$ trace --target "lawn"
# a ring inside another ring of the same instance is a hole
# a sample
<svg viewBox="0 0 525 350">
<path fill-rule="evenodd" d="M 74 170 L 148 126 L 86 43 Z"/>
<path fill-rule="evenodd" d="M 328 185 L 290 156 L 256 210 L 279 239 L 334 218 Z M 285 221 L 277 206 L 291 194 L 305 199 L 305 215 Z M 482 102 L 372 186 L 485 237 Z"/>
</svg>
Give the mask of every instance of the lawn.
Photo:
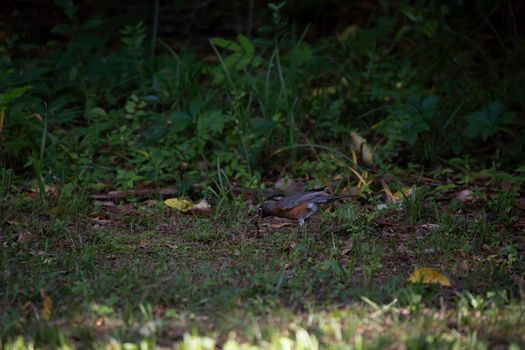
<svg viewBox="0 0 525 350">
<path fill-rule="evenodd" d="M 262 220 L 257 213 L 257 203 L 233 194 L 227 198 L 222 210 L 207 217 L 184 214 L 165 205 L 162 199 L 98 201 L 82 195 L 51 194 L 44 202 L 30 193 L 9 194 L 2 202 L 2 330 L 6 349 L 37 346 L 130 348 L 179 347 L 185 349 L 230 348 L 308 349 L 317 348 L 520 348 L 525 345 L 524 260 L 524 211 L 516 206 L 517 191 L 485 193 L 488 181 L 496 186 L 495 180 L 482 177 L 484 187 L 473 186 L 468 199 L 450 195 L 461 191 L 437 190 L 438 185 L 416 187 L 427 192 L 423 199 L 410 195 L 396 203 L 384 204 L 385 193 L 368 191 L 357 198 L 328 206 L 304 227 L 286 219 L 270 218 Z M 419 267 L 428 267 L 445 275 L 452 286 L 408 282 L 409 275 Z"/>
</svg>

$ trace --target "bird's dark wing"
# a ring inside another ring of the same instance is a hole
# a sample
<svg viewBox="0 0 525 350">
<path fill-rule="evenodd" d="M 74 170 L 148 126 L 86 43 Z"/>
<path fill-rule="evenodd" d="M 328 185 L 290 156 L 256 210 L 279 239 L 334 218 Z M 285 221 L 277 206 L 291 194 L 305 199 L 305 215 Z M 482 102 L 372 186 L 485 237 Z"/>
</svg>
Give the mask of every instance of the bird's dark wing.
<svg viewBox="0 0 525 350">
<path fill-rule="evenodd" d="M 332 197 L 323 191 L 317 191 L 315 192 L 307 192 L 297 193 L 283 198 L 276 203 L 276 206 L 284 210 L 288 210 L 296 207 L 306 203 L 323 203 L 328 201 Z"/>
</svg>

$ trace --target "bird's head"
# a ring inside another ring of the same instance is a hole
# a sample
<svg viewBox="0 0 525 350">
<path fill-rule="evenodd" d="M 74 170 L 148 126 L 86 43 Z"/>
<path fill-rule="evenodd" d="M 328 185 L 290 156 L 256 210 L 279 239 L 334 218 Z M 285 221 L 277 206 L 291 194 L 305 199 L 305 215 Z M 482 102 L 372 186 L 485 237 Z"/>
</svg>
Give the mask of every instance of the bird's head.
<svg viewBox="0 0 525 350">
<path fill-rule="evenodd" d="M 258 209 L 260 216 L 264 218 L 265 217 L 274 215 L 273 214 L 273 209 L 275 205 L 275 203 L 273 202 L 264 202 Z"/>
</svg>

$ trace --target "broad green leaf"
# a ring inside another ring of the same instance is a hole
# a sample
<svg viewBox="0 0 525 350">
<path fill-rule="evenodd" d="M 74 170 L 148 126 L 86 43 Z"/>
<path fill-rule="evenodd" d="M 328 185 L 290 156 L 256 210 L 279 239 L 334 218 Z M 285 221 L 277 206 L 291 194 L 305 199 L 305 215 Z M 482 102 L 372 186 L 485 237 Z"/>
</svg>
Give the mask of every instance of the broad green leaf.
<svg viewBox="0 0 525 350">
<path fill-rule="evenodd" d="M 313 55 L 313 51 L 311 47 L 308 43 L 304 42 L 302 42 L 298 45 L 294 46 L 290 54 L 290 59 L 294 62 L 307 62 L 312 59 Z"/>
<path fill-rule="evenodd" d="M 242 68 L 243 67 L 247 66 L 252 60 L 254 55 L 255 50 L 252 44 L 247 37 L 246 37 L 242 35 L 238 35 L 238 39 L 242 46 L 244 51 L 241 56 L 239 64 Z"/>
<path fill-rule="evenodd" d="M 189 111 L 190 115 L 194 118 L 201 112 L 205 105 L 205 103 L 201 100 L 197 98 L 195 98 L 191 100 L 189 107 Z"/>
<path fill-rule="evenodd" d="M 86 20 L 81 26 L 80 29 L 84 31 L 89 31 L 97 28 L 101 26 L 104 22 L 103 20 L 99 19 L 88 19 L 90 20 Z"/>
<path fill-rule="evenodd" d="M 237 52 L 243 51 L 242 50 L 241 46 L 234 42 L 226 39 L 220 38 L 212 38 L 211 40 L 212 44 L 218 47 L 226 49 Z"/>
<path fill-rule="evenodd" d="M 185 130 L 189 125 L 192 120 L 192 119 L 188 114 L 181 112 L 173 112 L 169 115 L 168 119 L 172 126 L 172 131 L 177 132 Z"/>
<path fill-rule="evenodd" d="M 485 105 L 479 110 L 473 113 L 466 118 L 467 122 L 467 126 L 465 131 L 465 135 L 470 138 L 481 137 L 484 141 L 501 129 L 500 128 L 509 123 L 514 119 L 515 112 L 505 111 L 505 108 L 500 101 L 495 101 L 486 105 Z"/>
<path fill-rule="evenodd" d="M 232 67 L 237 70 L 241 70 L 247 66 L 250 62 L 251 58 L 241 53 L 234 53 L 226 58 L 224 61 L 227 67 Z"/>
<path fill-rule="evenodd" d="M 199 132 L 204 132 L 202 133 L 210 132 L 214 134 L 217 134 L 222 132 L 226 119 L 226 117 L 220 111 L 216 110 L 208 110 L 201 115 L 198 121 L 198 128 Z"/>
<path fill-rule="evenodd" d="M 18 97 L 19 97 L 32 87 L 30 86 L 21 86 L 23 87 L 19 87 L 12 89 L 0 94 L 0 106 L 8 104 L 10 101 Z"/>
<path fill-rule="evenodd" d="M 416 143 L 418 135 L 423 131 L 427 131 L 431 129 L 426 122 L 419 120 L 411 120 L 406 122 L 406 123 L 402 125 L 402 135 L 405 142 L 412 146 Z"/>
<path fill-rule="evenodd" d="M 49 106 L 48 107 L 49 113 L 52 114 L 59 112 L 61 110 L 67 105 L 75 102 L 75 96 L 69 95 L 61 95 L 54 99 L 49 102 Z"/>
<path fill-rule="evenodd" d="M 426 114 L 435 112 L 439 99 L 437 96 L 428 96 L 423 99 L 421 106 L 422 108 L 422 112 Z"/>
<path fill-rule="evenodd" d="M 61 34 L 65 35 L 70 33 L 71 32 L 71 28 L 70 25 L 63 23 L 61 23 L 52 28 L 51 33 L 56 34 Z"/>
<path fill-rule="evenodd" d="M 264 60 L 260 57 L 256 56 L 258 57 L 254 57 L 254 59 L 252 61 L 251 65 L 255 68 L 257 68 L 261 66 L 264 62 Z"/>
<path fill-rule="evenodd" d="M 265 118 L 259 117 L 255 117 L 250 119 L 250 124 L 253 131 L 255 135 L 260 136 L 264 136 L 269 135 L 273 128 L 275 123 L 272 121 Z"/>
<path fill-rule="evenodd" d="M 55 3 L 62 8 L 65 14 L 70 18 L 72 18 L 77 10 L 78 10 L 78 6 L 74 4 L 74 0 L 55 0 Z"/>
<path fill-rule="evenodd" d="M 237 37 L 238 40 L 245 52 L 245 55 L 252 57 L 255 51 L 253 44 L 250 41 L 247 37 L 241 34 L 240 33 Z"/>
</svg>

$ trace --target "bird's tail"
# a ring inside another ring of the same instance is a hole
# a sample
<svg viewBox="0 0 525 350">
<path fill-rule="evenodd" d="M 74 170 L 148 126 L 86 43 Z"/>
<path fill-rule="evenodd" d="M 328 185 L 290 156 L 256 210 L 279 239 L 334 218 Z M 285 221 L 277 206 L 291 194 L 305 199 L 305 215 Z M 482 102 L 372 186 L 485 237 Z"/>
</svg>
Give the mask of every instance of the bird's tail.
<svg viewBox="0 0 525 350">
<path fill-rule="evenodd" d="M 357 194 L 344 194 L 342 195 L 336 195 L 330 196 L 326 198 L 326 202 L 331 202 L 339 200 L 344 199 L 350 198 L 358 196 Z"/>
</svg>

